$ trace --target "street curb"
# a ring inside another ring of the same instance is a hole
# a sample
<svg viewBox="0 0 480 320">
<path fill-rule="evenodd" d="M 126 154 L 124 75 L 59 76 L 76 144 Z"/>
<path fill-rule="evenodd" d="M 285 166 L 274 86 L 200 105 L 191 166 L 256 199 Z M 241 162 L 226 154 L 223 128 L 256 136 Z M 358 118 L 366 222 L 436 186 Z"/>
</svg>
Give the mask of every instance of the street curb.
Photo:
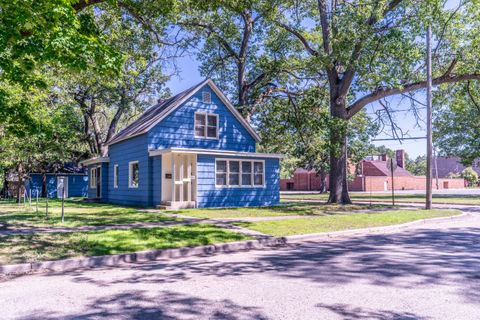
<svg viewBox="0 0 480 320">
<path fill-rule="evenodd" d="M 419 225 L 429 222 L 460 219 L 472 215 L 465 212 L 459 215 L 418 220 L 401 224 L 370 228 L 356 229 L 324 233 L 319 233 L 281 237 L 272 237 L 253 240 L 224 243 L 193 247 L 187 247 L 171 249 L 141 251 L 132 253 L 87 257 L 74 258 L 54 261 L 37 262 L 9 265 L 0 265 L 0 274 L 21 274 L 44 270 L 53 271 L 65 271 L 85 268 L 109 266 L 116 266 L 124 264 L 139 262 L 145 262 L 159 260 L 167 260 L 194 256 L 211 255 L 217 253 L 233 253 L 243 251 L 265 249 L 263 248 L 286 246 L 284 245 L 313 241 L 319 241 L 329 239 L 353 236 L 365 235 L 387 231 L 392 231 L 404 229 L 414 225 Z"/>
<path fill-rule="evenodd" d="M 261 239 L 208 245 L 202 246 L 177 248 L 173 249 L 151 250 L 131 253 L 88 257 L 83 257 L 52 261 L 37 262 L 8 265 L 0 265 L 0 274 L 18 274 L 27 273 L 44 270 L 59 271 L 64 271 L 84 268 L 108 266 L 114 266 L 129 263 L 155 261 L 160 259 L 165 260 L 196 256 L 209 255 L 217 253 L 231 253 L 248 250 L 261 249 L 265 248 L 285 245 L 286 241 L 284 237 L 273 237 Z"/>
</svg>

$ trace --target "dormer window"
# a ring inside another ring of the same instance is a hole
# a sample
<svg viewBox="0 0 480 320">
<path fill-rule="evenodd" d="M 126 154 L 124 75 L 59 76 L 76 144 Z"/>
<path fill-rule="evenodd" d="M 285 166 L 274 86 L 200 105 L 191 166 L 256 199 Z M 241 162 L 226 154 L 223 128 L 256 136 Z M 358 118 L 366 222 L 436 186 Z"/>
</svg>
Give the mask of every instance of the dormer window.
<svg viewBox="0 0 480 320">
<path fill-rule="evenodd" d="M 210 104 L 211 102 L 211 96 L 210 92 L 205 92 L 207 91 L 203 92 L 202 93 L 202 99 L 203 103 Z"/>
<path fill-rule="evenodd" d="M 218 114 L 206 113 L 201 112 L 197 112 L 195 115 L 195 137 L 200 138 L 214 139 L 218 139 L 218 134 L 219 118 Z"/>
</svg>

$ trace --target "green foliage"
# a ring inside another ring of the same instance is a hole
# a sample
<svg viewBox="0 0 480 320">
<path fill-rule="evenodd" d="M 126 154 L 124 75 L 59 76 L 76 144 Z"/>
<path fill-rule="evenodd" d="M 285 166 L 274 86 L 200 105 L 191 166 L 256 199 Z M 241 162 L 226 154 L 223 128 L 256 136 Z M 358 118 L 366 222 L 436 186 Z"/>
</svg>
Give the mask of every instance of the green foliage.
<svg viewBox="0 0 480 320">
<path fill-rule="evenodd" d="M 427 163 L 425 154 L 420 156 L 418 156 L 415 160 L 411 160 L 407 155 L 405 160 L 406 166 L 406 170 L 412 173 L 413 175 L 418 176 L 422 176 L 426 175 L 426 169 Z"/>
<path fill-rule="evenodd" d="M 92 15 L 84 13 L 78 15 L 72 6 L 72 0 L 0 0 L 0 25 L 0 65 L 2 79 L 11 81 L 26 86 L 34 84 L 43 84 L 41 74 L 34 72 L 40 70 L 46 65 L 70 69 L 79 71 L 88 68 L 93 68 L 98 72 L 112 72 L 119 71 L 118 67 L 122 58 L 120 54 L 105 44 L 105 39 L 92 21 Z"/>
<path fill-rule="evenodd" d="M 475 186 L 478 184 L 479 180 L 479 179 L 478 175 L 476 171 L 474 171 L 472 167 L 466 167 L 462 172 L 462 177 L 468 182 L 469 186 Z"/>
<path fill-rule="evenodd" d="M 435 96 L 434 131 L 434 140 L 441 152 L 447 155 L 457 156 L 461 158 L 463 164 L 467 165 L 471 165 L 476 158 L 480 158 L 480 84 L 476 82 L 447 87 L 441 92 L 437 92 Z"/>
<path fill-rule="evenodd" d="M 276 10 L 269 0 L 257 1 L 209 1 L 202 5 L 189 3 L 179 22 L 182 27 L 192 35 L 191 42 L 198 46 L 197 59 L 201 62 L 200 71 L 203 76 L 212 78 L 231 99 L 245 117 L 249 118 L 255 114 L 257 105 L 261 103 L 266 97 L 285 88 L 286 77 L 284 71 L 294 67 L 292 61 L 286 61 L 290 48 L 294 43 L 265 18 Z"/>
<path fill-rule="evenodd" d="M 348 150 L 349 160 L 353 163 L 357 163 L 369 153 L 369 140 L 376 132 L 377 126 L 373 124 L 365 113 L 358 113 L 348 125 L 340 119 L 336 119 L 330 116 L 328 106 L 328 99 L 325 92 L 315 87 L 298 97 L 280 98 L 271 100 L 259 109 L 256 120 L 258 129 L 262 137 L 262 148 L 267 151 L 287 154 L 287 163 L 308 169 L 312 169 L 321 175 L 326 175 L 329 169 L 330 153 L 338 149 L 336 144 L 330 142 L 329 137 L 332 130 L 346 130 L 348 138 Z"/>
</svg>

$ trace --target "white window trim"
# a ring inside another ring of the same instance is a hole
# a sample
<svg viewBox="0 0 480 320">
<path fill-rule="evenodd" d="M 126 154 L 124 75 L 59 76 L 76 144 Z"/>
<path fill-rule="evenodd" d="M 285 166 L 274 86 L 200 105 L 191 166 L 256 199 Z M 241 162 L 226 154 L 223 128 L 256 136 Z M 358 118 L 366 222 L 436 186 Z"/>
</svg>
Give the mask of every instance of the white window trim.
<svg viewBox="0 0 480 320">
<path fill-rule="evenodd" d="M 265 160 L 253 159 L 245 159 L 223 158 L 215 158 L 215 165 L 214 171 L 215 187 L 218 188 L 266 188 L 266 178 L 265 180 L 266 173 Z M 226 179 L 227 185 L 216 185 L 217 165 L 217 161 L 227 161 L 226 172 Z M 230 166 L 229 161 L 236 161 L 240 162 L 239 173 L 239 185 L 230 185 L 229 182 Z M 242 162 L 251 162 L 251 172 L 250 170 L 251 178 L 251 185 L 242 185 L 242 173 L 243 175 L 242 166 Z M 261 162 L 263 165 L 263 174 L 262 185 L 254 185 L 254 162 Z"/>
<path fill-rule="evenodd" d="M 117 174 L 118 168 L 118 164 L 115 164 L 113 167 L 113 187 L 116 189 L 118 189 L 118 172 Z"/>
<path fill-rule="evenodd" d="M 214 113 L 200 112 L 195 112 L 194 117 L 194 137 L 199 139 L 203 139 L 218 140 L 219 138 L 219 115 Z M 197 114 L 201 115 L 205 115 L 205 120 L 204 135 L 199 137 L 196 133 L 196 124 L 197 120 L 196 119 Z M 207 136 L 208 126 L 208 116 L 215 116 L 216 118 L 216 136 L 214 137 L 209 137 Z"/>
<path fill-rule="evenodd" d="M 137 189 L 140 182 L 140 178 L 139 177 L 138 181 L 139 179 L 138 184 L 137 186 L 133 186 L 132 183 L 132 170 L 133 164 L 139 164 L 139 161 L 133 161 L 129 162 L 129 174 L 128 187 Z M 140 176 L 140 171 L 139 174 Z M 140 170 L 140 167 L 139 168 Z"/>
<path fill-rule="evenodd" d="M 97 175 L 96 169 L 97 171 L 98 167 L 92 167 L 90 170 L 90 188 L 92 189 L 96 189 L 97 185 L 96 177 Z"/>
</svg>

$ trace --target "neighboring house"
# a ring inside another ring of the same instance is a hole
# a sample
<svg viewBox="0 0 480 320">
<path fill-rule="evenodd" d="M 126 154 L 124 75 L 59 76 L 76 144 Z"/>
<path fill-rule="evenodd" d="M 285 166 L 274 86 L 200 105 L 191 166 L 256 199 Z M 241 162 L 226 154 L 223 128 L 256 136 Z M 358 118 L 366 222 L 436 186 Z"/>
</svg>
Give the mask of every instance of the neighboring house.
<svg viewBox="0 0 480 320">
<path fill-rule="evenodd" d="M 41 173 L 30 173 L 26 182 L 26 188 L 28 193 L 30 189 L 33 197 L 37 195 L 42 196 L 46 196 L 47 193 L 49 198 L 62 197 L 62 189 L 65 193 L 65 197 L 88 197 L 88 175 L 87 168 L 78 165 L 78 163 L 68 162 L 55 167 L 55 172 Z"/>
<path fill-rule="evenodd" d="M 161 101 L 149 109 L 137 120 L 113 137 L 108 143 L 108 156 L 90 159 L 83 162 L 87 166 L 90 174 L 89 197 L 101 201 L 135 205 L 154 206 L 162 205 L 170 208 L 255 206 L 274 205 L 279 203 L 280 178 L 280 155 L 256 153 L 256 143 L 260 142 L 260 138 L 218 88 L 210 79 L 205 81 L 169 99 Z"/>
<path fill-rule="evenodd" d="M 465 168 L 466 170 L 466 166 L 462 165 L 459 157 L 451 156 L 453 157 L 437 157 L 434 159 L 435 161 L 432 167 L 433 176 L 436 176 L 436 166 L 438 169 L 438 178 L 445 178 L 450 176 L 450 174 L 460 175 Z M 472 164 L 472 169 L 480 175 L 480 159 L 476 159 Z"/>
<path fill-rule="evenodd" d="M 381 156 L 370 156 L 361 161 L 357 169 L 356 175 L 354 179 L 350 181 L 348 186 L 350 191 L 387 191 L 392 189 L 392 181 L 391 172 L 386 165 L 389 160 L 386 154 Z M 426 176 L 415 176 L 405 169 L 405 150 L 397 150 L 395 160 L 397 167 L 393 175 L 393 188 L 396 190 L 424 190 L 426 186 Z M 314 172 L 301 169 L 297 169 L 291 179 L 281 179 L 282 192 L 290 190 L 297 191 L 315 191 L 320 190 L 319 176 Z M 438 189 L 456 189 L 465 187 L 464 179 L 453 179 L 443 178 L 438 180 Z M 437 187 L 436 179 L 433 179 L 433 188 Z M 356 171 L 350 167 L 350 172 Z"/>
<path fill-rule="evenodd" d="M 49 173 L 45 174 L 45 184 L 46 190 L 43 190 L 48 193 L 48 197 L 52 198 L 56 197 L 61 198 L 63 189 L 65 193 L 65 197 L 88 197 L 88 176 L 86 172 L 83 173 Z M 42 196 L 43 192 L 42 193 L 44 175 L 40 173 L 32 173 L 29 180 L 26 183 L 27 194 L 31 188 L 32 197 L 37 195 Z"/>
</svg>

